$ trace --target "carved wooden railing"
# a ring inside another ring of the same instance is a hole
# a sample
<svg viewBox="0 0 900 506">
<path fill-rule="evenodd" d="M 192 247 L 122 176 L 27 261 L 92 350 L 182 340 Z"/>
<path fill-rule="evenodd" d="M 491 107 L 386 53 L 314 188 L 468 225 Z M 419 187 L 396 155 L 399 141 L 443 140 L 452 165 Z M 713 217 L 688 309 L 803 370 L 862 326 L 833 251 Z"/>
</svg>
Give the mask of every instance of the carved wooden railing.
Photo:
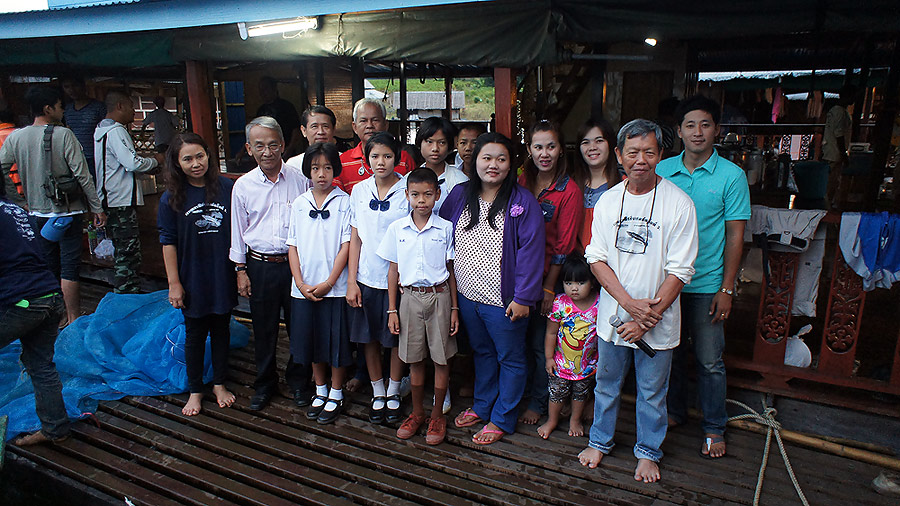
<svg viewBox="0 0 900 506">
<path fill-rule="evenodd" d="M 752 359 L 731 356 L 727 358 L 728 368 L 755 371 L 762 377 L 755 381 L 738 380 L 730 383 L 758 390 L 865 409 L 872 407 L 851 394 L 825 399 L 821 393 L 811 394 L 809 390 L 797 389 L 790 381 L 797 379 L 823 384 L 862 390 L 896 395 L 900 395 L 900 334 L 896 334 L 891 362 L 891 373 L 888 381 L 856 376 L 855 366 L 866 297 L 861 278 L 845 262 L 839 247 L 835 244 L 823 330 L 817 363 L 806 369 L 784 365 L 786 347 L 791 328 L 791 309 L 799 262 L 799 254 L 773 251 L 768 252 L 770 274 L 768 282 L 762 282 L 757 321 L 753 335 Z M 839 224 L 841 216 L 829 213 L 820 225 Z M 898 408 L 885 408 L 889 413 Z"/>
</svg>

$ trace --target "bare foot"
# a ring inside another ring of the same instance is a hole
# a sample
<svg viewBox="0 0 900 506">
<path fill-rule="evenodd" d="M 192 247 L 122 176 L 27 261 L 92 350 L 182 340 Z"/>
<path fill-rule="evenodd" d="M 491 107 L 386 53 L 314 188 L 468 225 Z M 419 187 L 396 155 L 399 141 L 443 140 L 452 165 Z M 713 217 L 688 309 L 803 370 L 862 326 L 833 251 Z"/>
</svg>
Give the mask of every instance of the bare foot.
<svg viewBox="0 0 900 506">
<path fill-rule="evenodd" d="M 201 410 L 203 395 L 202 393 L 191 393 L 187 403 L 182 410 L 182 414 L 188 416 L 195 416 L 199 414 Z"/>
<path fill-rule="evenodd" d="M 234 403 L 235 399 L 235 395 L 228 390 L 224 385 L 213 385 L 213 393 L 215 394 L 219 407 L 223 408 L 230 407 Z"/>
<path fill-rule="evenodd" d="M 657 463 L 648 459 L 638 459 L 638 464 L 635 471 L 634 479 L 637 481 L 642 481 L 645 483 L 653 483 L 660 480 L 660 471 Z"/>
<path fill-rule="evenodd" d="M 361 391 L 363 386 L 363 382 L 359 379 L 354 377 L 348 381 L 345 385 L 345 390 L 352 393 Z"/>
<path fill-rule="evenodd" d="M 529 409 L 521 415 L 518 421 L 525 424 L 532 425 L 536 424 L 539 421 L 541 414 L 533 410 Z"/>
<path fill-rule="evenodd" d="M 14 439 L 11 443 L 16 446 L 22 447 L 25 446 L 29 446 L 46 443 L 52 441 L 40 431 L 38 431 L 31 434 L 20 436 Z"/>
<path fill-rule="evenodd" d="M 537 428 L 538 434 L 544 439 L 548 439 L 550 435 L 555 429 L 557 425 L 556 421 L 549 420 Z"/>
<path fill-rule="evenodd" d="M 723 435 L 707 433 L 705 436 L 701 453 L 710 457 L 711 458 L 718 458 L 723 457 L 726 453 L 726 444 Z"/>
<path fill-rule="evenodd" d="M 580 437 L 584 436 L 584 428 L 580 420 L 573 417 L 570 418 L 568 435 L 574 437 Z"/>
<path fill-rule="evenodd" d="M 592 469 L 596 468 L 600 463 L 605 454 L 596 449 L 591 447 L 588 447 L 581 451 L 578 458 L 582 466 L 588 467 Z"/>
<path fill-rule="evenodd" d="M 497 426 L 491 422 L 489 422 L 473 436 L 473 441 L 477 444 L 485 445 L 494 443 L 502 439 L 505 433 Z"/>
</svg>

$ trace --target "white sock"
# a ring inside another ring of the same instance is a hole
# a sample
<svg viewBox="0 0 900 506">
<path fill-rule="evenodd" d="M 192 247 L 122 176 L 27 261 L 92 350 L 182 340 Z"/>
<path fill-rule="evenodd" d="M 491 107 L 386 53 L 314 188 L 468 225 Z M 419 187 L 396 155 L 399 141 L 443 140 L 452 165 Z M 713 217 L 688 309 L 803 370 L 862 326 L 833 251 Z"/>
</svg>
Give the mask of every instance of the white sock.
<svg viewBox="0 0 900 506">
<path fill-rule="evenodd" d="M 400 391 L 400 386 L 401 382 L 390 379 L 387 391 L 387 396 L 389 397 L 393 395 L 399 395 Z M 400 405 L 399 401 L 393 400 L 388 400 L 387 405 L 388 409 L 398 409 Z"/>
<path fill-rule="evenodd" d="M 373 397 L 385 397 L 385 387 L 382 379 L 380 379 L 371 382 L 373 390 Z M 373 401 L 373 408 L 377 410 L 384 408 L 384 401 L 380 400 Z"/>
<path fill-rule="evenodd" d="M 328 395 L 328 385 L 316 385 L 316 395 L 324 397 Z M 314 398 L 312 403 L 312 407 L 319 407 L 321 406 L 326 402 L 318 398 Z"/>
<path fill-rule="evenodd" d="M 342 389 L 336 389 L 332 388 L 328 395 L 328 405 L 325 406 L 325 411 L 333 411 L 337 408 L 338 402 L 342 400 L 343 396 Z"/>
</svg>

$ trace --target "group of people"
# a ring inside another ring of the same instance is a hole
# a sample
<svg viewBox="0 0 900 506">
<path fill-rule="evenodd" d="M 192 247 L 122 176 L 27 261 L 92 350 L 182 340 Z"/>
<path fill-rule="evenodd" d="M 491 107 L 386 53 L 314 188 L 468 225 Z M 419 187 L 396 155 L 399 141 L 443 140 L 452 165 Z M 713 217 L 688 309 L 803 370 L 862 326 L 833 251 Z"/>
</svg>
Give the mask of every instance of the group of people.
<svg viewBox="0 0 900 506">
<path fill-rule="evenodd" d="M 197 134 L 175 136 L 164 161 L 168 189 L 160 201 L 158 223 L 172 306 L 184 310 L 190 396 L 182 413 L 195 416 L 202 408 L 205 340 L 211 338 L 214 395 L 222 408 L 236 400 L 226 387 L 229 315 L 239 295 L 249 298 L 257 369 L 250 409 L 263 410 L 277 391 L 276 348 L 282 314 L 290 340 L 290 357 L 283 375 L 295 401 L 311 419 L 327 425 L 340 417 L 350 367 L 371 384 L 370 422 L 398 424 L 397 438 L 410 439 L 424 427 L 426 444 L 440 444 L 446 436 L 450 369 L 458 353 L 472 353 L 475 403 L 452 420 L 456 427 L 480 426 L 472 441 L 491 445 L 516 429 L 517 423 L 534 424 L 547 415 L 537 432 L 548 439 L 570 401 L 569 436 L 584 436 L 583 418 L 592 418 L 588 447 L 578 455 L 583 465 L 595 468 L 612 447 L 622 385 L 633 362 L 637 384 L 636 480 L 656 482 L 667 428 L 687 422 L 686 358 L 695 354 L 704 435 L 701 452 L 714 459 L 725 455 L 724 323 L 730 313 L 745 221 L 750 218 L 749 191 L 743 170 L 716 155 L 713 143 L 718 132 L 720 105 L 699 95 L 683 101 L 676 110 L 677 132 L 686 149 L 679 155 L 661 161 L 663 134 L 658 125 L 638 118 L 615 132 L 606 120 L 588 120 L 578 132 L 576 163 L 568 167 L 562 131 L 550 122 L 538 122 L 528 130 L 524 164 L 510 138 L 469 123 L 459 128 L 443 118 L 427 118 L 418 130 L 415 145 L 425 162 L 419 166 L 387 130 L 384 104 L 367 98 L 354 104 L 352 129 L 361 142 L 342 154 L 334 144 L 335 114 L 324 106 L 311 106 L 300 117 L 300 131 L 310 145 L 305 153 L 284 161 L 285 135 L 275 118 L 260 115 L 246 126 L 247 150 L 258 166 L 232 183 L 209 164 L 209 148 Z M 403 417 L 401 383 L 408 370 L 412 396 L 412 413 Z M 425 397 L 426 363 L 434 367 L 434 400 L 429 413 Z M 129 172 L 153 165 L 134 155 Z"/>
</svg>

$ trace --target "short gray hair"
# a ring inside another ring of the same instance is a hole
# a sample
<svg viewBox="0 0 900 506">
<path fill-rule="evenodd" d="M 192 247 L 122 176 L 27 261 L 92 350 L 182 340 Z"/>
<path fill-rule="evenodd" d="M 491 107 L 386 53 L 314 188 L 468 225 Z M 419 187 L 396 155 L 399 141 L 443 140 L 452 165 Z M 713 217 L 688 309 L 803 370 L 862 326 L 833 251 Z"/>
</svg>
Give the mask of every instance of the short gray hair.
<svg viewBox="0 0 900 506">
<path fill-rule="evenodd" d="M 372 104 L 376 106 L 380 111 L 384 119 L 386 119 L 386 107 L 382 101 L 369 98 L 362 98 L 355 103 L 353 108 L 352 115 L 352 119 L 354 123 L 357 120 L 358 112 L 361 108 L 368 104 Z"/>
<path fill-rule="evenodd" d="M 619 150 L 623 149 L 626 140 L 636 137 L 643 137 L 653 133 L 657 142 L 658 149 L 662 150 L 663 142 L 663 136 L 661 128 L 654 122 L 644 119 L 639 118 L 626 123 L 619 131 L 617 135 L 617 146 Z"/>
<path fill-rule="evenodd" d="M 282 142 L 284 142 L 284 137 L 282 129 L 276 120 L 269 116 L 260 116 L 250 121 L 245 127 L 245 136 L 248 143 L 251 129 L 255 126 L 259 126 L 270 129 L 275 131 Z"/>
</svg>

